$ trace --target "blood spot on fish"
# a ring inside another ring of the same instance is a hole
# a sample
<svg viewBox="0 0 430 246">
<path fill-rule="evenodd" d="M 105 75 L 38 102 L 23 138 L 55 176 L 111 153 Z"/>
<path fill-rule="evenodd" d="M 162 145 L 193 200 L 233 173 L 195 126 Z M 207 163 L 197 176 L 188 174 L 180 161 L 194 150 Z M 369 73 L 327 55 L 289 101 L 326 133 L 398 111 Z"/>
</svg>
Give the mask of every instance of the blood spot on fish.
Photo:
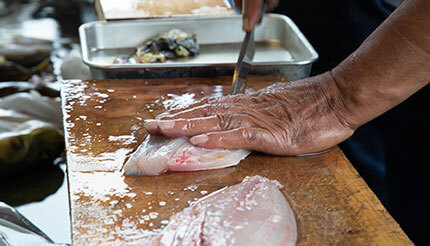
<svg viewBox="0 0 430 246">
<path fill-rule="evenodd" d="M 183 151 L 182 153 L 174 158 L 174 162 L 178 164 L 182 164 L 183 165 L 192 163 L 192 162 L 186 152 L 187 151 Z"/>
</svg>

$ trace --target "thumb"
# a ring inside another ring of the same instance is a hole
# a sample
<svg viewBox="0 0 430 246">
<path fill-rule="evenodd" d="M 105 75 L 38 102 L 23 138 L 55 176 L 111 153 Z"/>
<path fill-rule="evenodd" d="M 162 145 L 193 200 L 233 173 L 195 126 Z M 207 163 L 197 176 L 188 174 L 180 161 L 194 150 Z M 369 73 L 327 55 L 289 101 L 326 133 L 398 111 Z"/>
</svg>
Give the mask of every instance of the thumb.
<svg viewBox="0 0 430 246">
<path fill-rule="evenodd" d="M 243 30 L 248 32 L 252 30 L 258 23 L 261 17 L 261 10 L 263 6 L 263 0 L 244 0 L 244 4 L 242 14 L 243 23 L 242 28 Z"/>
</svg>

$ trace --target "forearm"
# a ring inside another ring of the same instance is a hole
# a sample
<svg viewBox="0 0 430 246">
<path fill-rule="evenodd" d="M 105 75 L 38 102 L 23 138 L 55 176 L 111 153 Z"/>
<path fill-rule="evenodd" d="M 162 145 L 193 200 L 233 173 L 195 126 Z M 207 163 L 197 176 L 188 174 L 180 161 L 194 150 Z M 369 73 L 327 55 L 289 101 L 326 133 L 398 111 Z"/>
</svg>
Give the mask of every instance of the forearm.
<svg viewBox="0 0 430 246">
<path fill-rule="evenodd" d="M 343 96 L 343 103 L 349 116 L 348 122 L 354 129 L 388 110 L 398 104 L 430 82 L 430 0 L 406 0 L 403 4 L 353 53 L 331 72 L 337 88 Z"/>
</svg>

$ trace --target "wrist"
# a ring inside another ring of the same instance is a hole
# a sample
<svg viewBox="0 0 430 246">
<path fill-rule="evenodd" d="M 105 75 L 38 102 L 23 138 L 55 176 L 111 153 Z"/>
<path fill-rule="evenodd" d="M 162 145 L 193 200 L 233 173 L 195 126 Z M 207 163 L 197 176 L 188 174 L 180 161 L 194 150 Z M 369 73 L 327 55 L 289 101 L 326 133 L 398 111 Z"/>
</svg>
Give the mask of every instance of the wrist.
<svg viewBox="0 0 430 246">
<path fill-rule="evenodd" d="M 351 128 L 355 129 L 364 124 L 373 118 L 371 112 L 373 107 L 369 104 L 371 95 L 370 88 L 366 87 L 364 76 L 359 73 L 360 70 L 351 68 L 351 64 L 353 61 L 350 62 L 346 60 L 327 73 L 330 77 L 331 87 L 331 91 L 337 91 L 337 99 L 346 121 Z"/>
<path fill-rule="evenodd" d="M 314 94 L 314 102 L 320 105 L 326 105 L 322 108 L 325 108 L 324 112 L 320 112 L 330 116 L 335 117 L 338 122 L 346 128 L 350 130 L 355 131 L 360 125 L 356 118 L 355 112 L 357 112 L 354 106 L 354 103 L 351 103 L 356 99 L 351 98 L 352 94 L 350 94 L 347 88 L 343 88 L 339 86 L 338 79 L 334 75 L 332 71 L 327 72 L 304 80 L 308 87 L 313 88 Z"/>
</svg>

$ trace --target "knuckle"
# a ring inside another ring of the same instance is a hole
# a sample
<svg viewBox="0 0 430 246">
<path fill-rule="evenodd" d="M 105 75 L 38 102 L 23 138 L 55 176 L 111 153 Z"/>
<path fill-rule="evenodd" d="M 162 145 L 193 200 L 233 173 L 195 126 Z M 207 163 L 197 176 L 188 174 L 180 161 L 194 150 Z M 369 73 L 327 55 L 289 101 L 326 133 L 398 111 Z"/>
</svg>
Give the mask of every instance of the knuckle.
<svg viewBox="0 0 430 246">
<path fill-rule="evenodd" d="M 242 137 L 244 141 L 248 144 L 253 144 L 258 140 L 258 136 L 257 132 L 253 131 L 248 130 L 250 129 L 244 128 L 242 132 Z"/>
<path fill-rule="evenodd" d="M 229 122 L 231 117 L 230 117 L 227 115 L 216 114 L 218 129 L 223 130 L 227 130 L 228 128 L 230 123 Z"/>
<path fill-rule="evenodd" d="M 194 123 L 193 121 L 188 119 L 187 121 L 186 119 L 184 126 L 183 125 L 182 130 L 187 131 L 188 131 L 194 128 Z"/>
<path fill-rule="evenodd" d="M 226 112 L 229 108 L 230 108 L 228 104 L 220 103 L 214 103 L 216 104 L 211 104 L 209 108 L 210 113 L 213 114 L 218 114 Z"/>
<path fill-rule="evenodd" d="M 222 130 L 229 130 L 239 128 L 242 124 L 242 118 L 235 115 L 229 114 L 217 114 L 216 116 L 218 124 L 218 128 Z"/>
<path fill-rule="evenodd" d="M 295 131 L 290 131 L 286 129 L 285 129 L 280 132 L 279 136 L 275 136 L 276 142 L 277 142 L 282 146 L 283 154 L 290 155 L 288 156 L 293 156 L 299 154 L 303 146 L 303 142 L 299 141 L 303 138 L 299 132 Z"/>
</svg>

